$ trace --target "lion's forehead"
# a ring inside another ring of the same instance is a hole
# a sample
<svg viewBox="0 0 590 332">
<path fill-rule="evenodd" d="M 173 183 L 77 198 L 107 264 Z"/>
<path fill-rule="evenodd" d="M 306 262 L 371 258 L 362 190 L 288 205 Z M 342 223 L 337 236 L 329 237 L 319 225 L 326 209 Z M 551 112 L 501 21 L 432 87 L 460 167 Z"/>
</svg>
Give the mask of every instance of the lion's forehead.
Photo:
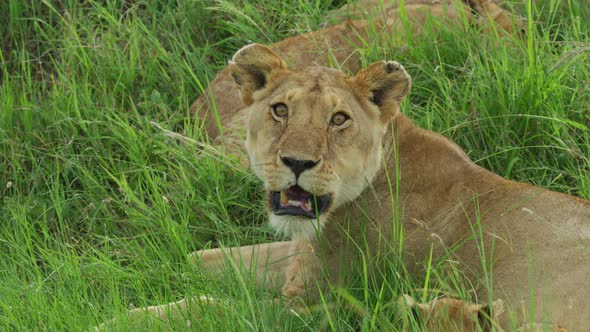
<svg viewBox="0 0 590 332">
<path fill-rule="evenodd" d="M 348 79 L 349 77 L 341 72 L 334 69 L 314 66 L 310 66 L 294 72 L 289 78 L 285 85 L 286 89 L 298 88 L 308 93 L 322 93 L 339 91 L 337 93 L 351 93 L 352 87 Z"/>
<path fill-rule="evenodd" d="M 315 106 L 322 106 L 325 108 L 335 109 L 341 107 L 346 101 L 347 97 L 345 91 L 339 91 L 338 89 L 334 89 L 330 87 L 320 90 L 311 90 L 308 88 L 296 86 L 286 89 L 285 91 L 274 98 L 273 102 L 283 102 L 285 101 L 294 104 L 299 104 L 304 103 Z"/>
<path fill-rule="evenodd" d="M 307 105 L 315 109 L 320 108 L 327 110 L 342 109 L 350 108 L 358 100 L 353 87 L 347 79 L 347 76 L 338 72 L 334 72 L 330 69 L 316 70 L 299 72 L 287 81 L 283 82 L 282 86 L 275 91 L 272 98 L 272 103 L 283 102 L 300 105 Z"/>
</svg>

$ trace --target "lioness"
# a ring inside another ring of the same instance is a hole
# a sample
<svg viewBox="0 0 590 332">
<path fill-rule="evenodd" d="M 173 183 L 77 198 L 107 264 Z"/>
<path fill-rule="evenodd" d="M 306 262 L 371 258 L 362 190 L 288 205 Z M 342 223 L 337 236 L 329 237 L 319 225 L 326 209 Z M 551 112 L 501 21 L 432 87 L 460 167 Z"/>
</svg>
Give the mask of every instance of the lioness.
<svg viewBox="0 0 590 332">
<path fill-rule="evenodd" d="M 309 285 L 317 285 L 316 276 L 327 275 L 331 282 L 339 282 L 358 249 L 355 243 L 369 243 L 368 252 L 386 252 L 395 248 L 388 240 L 394 238 L 396 219 L 403 225 L 404 245 L 408 267 L 417 269 L 433 250 L 435 257 L 449 256 L 460 261 L 464 269 L 479 277 L 488 269 L 493 270 L 493 278 L 477 292 L 477 297 L 485 301 L 492 289 L 494 297 L 503 299 L 508 312 L 497 319 L 506 330 L 527 323 L 543 323 L 567 328 L 571 331 L 590 330 L 590 304 L 581 290 L 589 287 L 590 263 L 590 202 L 525 184 L 509 181 L 474 164 L 458 146 L 440 135 L 417 127 L 399 111 L 399 104 L 410 89 L 411 79 L 399 63 L 381 61 L 370 65 L 351 78 L 336 70 L 311 65 L 292 71 L 283 59 L 268 47 L 255 44 L 245 47 L 236 53 L 229 67 L 244 103 L 247 135 L 245 142 L 251 169 L 265 184 L 270 222 L 275 229 L 290 236 L 292 241 L 244 247 L 227 252 L 235 259 L 258 267 L 260 282 L 280 287 L 284 296 L 309 296 Z M 215 269 L 224 256 L 220 248 L 196 253 L 206 268 Z M 488 255 L 490 266 L 483 266 L 479 253 Z"/>
<path fill-rule="evenodd" d="M 196 263 L 212 271 L 219 270 L 227 257 L 256 271 L 259 283 L 265 287 L 275 287 L 288 297 L 303 297 L 311 300 L 326 283 L 346 283 L 346 275 L 358 253 L 358 243 L 367 243 L 366 253 L 386 253 L 396 250 L 397 234 L 403 229 L 406 264 L 415 274 L 420 272 L 421 264 L 428 255 L 457 259 L 471 278 L 488 275 L 492 266 L 493 278 L 481 284 L 476 296 L 483 304 L 501 298 L 507 310 L 490 315 L 504 329 L 533 326 L 556 328 L 561 325 L 572 331 L 590 330 L 590 307 L 580 289 L 588 288 L 590 249 L 590 202 L 539 188 L 506 180 L 474 164 L 458 146 L 440 135 L 418 128 L 400 112 L 399 105 L 411 88 L 411 78 L 397 62 L 377 62 L 361 70 L 354 48 L 369 34 L 365 20 L 344 23 L 322 31 L 287 39 L 271 48 L 257 44 L 246 46 L 236 53 L 227 69 L 221 72 L 205 95 L 195 104 L 194 113 L 207 118 L 205 125 L 210 136 L 216 137 L 235 154 L 248 153 L 244 160 L 264 183 L 270 221 L 274 228 L 293 240 L 236 248 L 203 250 L 193 254 Z M 311 55 L 321 49 L 331 49 L 334 60 L 357 74 L 351 77 L 339 71 L 315 65 L 289 70 L 288 61 L 301 65 L 312 64 Z M 146 308 L 162 317 L 185 307 L 183 303 Z M 478 318 L 457 316 L 458 325 L 466 329 L 478 325 Z M 458 301 L 441 301 L 464 311 L 483 307 Z M 221 128 L 209 114 L 213 98 L 221 120 Z M 479 253 L 489 254 L 489 266 L 483 266 Z M 436 309 L 439 305 L 411 303 L 419 308 Z M 411 7 L 418 18 L 424 7 Z M 387 33 L 393 29 L 386 21 L 382 27 Z M 275 50 L 289 57 L 284 60 Z"/>
<path fill-rule="evenodd" d="M 501 310 L 494 305 L 489 315 L 495 320 L 488 327 L 509 330 L 589 331 L 590 327 L 590 304 L 584 291 L 590 284 L 590 201 L 507 180 L 474 164 L 461 149 L 445 137 L 415 126 L 400 110 L 400 103 L 410 90 L 411 79 L 402 66 L 394 61 L 382 61 L 371 64 L 351 77 L 337 70 L 314 65 L 291 70 L 286 62 L 269 47 L 253 43 L 239 50 L 230 62 L 229 70 L 247 107 L 239 112 L 239 118 L 245 119 L 246 145 L 251 170 L 264 182 L 270 222 L 276 230 L 290 237 L 288 241 L 235 248 L 202 250 L 193 254 L 196 264 L 211 271 L 219 271 L 227 258 L 254 270 L 261 286 L 279 288 L 284 296 L 312 299 L 327 283 L 344 284 L 360 250 L 369 258 L 377 253 L 382 256 L 396 250 L 401 229 L 404 235 L 403 250 L 407 267 L 417 274 L 429 256 L 455 259 L 478 287 L 476 296 L 483 304 L 501 298 Z M 477 329 L 481 305 L 451 299 L 419 305 L 410 300 L 405 303 L 419 309 L 418 316 L 435 318 L 441 323 L 427 322 L 426 327 L 449 326 L 464 330 Z M 162 317 L 186 310 L 186 302 L 144 308 Z M 448 313 L 453 322 L 447 325 L 444 313 Z"/>
</svg>

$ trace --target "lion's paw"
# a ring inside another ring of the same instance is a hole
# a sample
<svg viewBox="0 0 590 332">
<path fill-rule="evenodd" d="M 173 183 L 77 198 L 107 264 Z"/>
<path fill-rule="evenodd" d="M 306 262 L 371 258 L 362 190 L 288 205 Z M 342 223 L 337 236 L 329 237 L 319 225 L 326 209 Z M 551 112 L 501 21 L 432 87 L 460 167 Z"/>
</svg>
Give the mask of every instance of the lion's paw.
<svg viewBox="0 0 590 332">
<path fill-rule="evenodd" d="M 428 330 L 433 330 L 452 331 L 458 328 L 462 331 L 477 331 L 481 328 L 486 328 L 497 327 L 497 318 L 505 312 L 504 302 L 500 299 L 493 302 L 491 306 L 487 304 L 477 304 L 451 297 L 444 297 L 438 298 L 426 303 L 418 303 L 410 296 L 405 294 L 398 300 L 398 304 L 409 308 L 414 316 L 423 321 Z"/>
</svg>

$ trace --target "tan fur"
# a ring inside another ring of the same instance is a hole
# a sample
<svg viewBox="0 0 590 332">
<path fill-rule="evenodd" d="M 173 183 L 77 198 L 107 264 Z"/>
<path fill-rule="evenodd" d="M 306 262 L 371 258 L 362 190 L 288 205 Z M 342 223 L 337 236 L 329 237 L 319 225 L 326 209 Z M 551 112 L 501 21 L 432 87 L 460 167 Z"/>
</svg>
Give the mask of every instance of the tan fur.
<svg viewBox="0 0 590 332">
<path fill-rule="evenodd" d="M 472 20 L 487 33 L 492 32 L 495 28 L 499 28 L 498 32 L 511 34 L 519 32 L 523 27 L 521 20 L 514 17 L 514 15 L 500 7 L 494 0 L 471 0 L 467 1 L 447 0 L 403 0 L 403 7 L 400 0 L 359 0 L 361 1 L 352 2 L 330 13 L 330 18 L 334 23 L 346 19 L 366 19 L 374 17 L 381 20 L 383 22 L 391 24 L 398 20 L 402 11 L 417 12 L 436 16 L 444 19 L 448 22 L 457 21 L 458 15 L 469 11 L 471 15 L 467 19 Z M 418 18 L 422 21 L 425 17 L 422 15 L 408 15 L 411 21 Z M 418 21 L 414 26 L 419 29 L 422 22 Z"/>
<path fill-rule="evenodd" d="M 190 255 L 198 265 L 211 271 L 220 271 L 227 262 L 255 271 L 259 285 L 281 290 L 284 296 L 314 300 L 319 289 L 328 283 L 346 285 L 348 273 L 355 264 L 359 252 L 369 258 L 395 250 L 396 218 L 405 231 L 404 260 L 411 273 L 420 274 L 431 251 L 435 258 L 449 258 L 457 261 L 475 288 L 477 298 L 485 304 L 491 299 L 503 299 L 506 311 L 493 317 L 494 323 L 507 330 L 523 325 L 521 329 L 562 326 L 570 331 L 590 331 L 590 305 L 588 301 L 590 249 L 590 202 L 528 185 L 506 180 L 474 164 L 458 146 L 438 134 L 418 128 L 399 111 L 399 104 L 410 88 L 411 80 L 401 65 L 395 62 L 377 62 L 359 71 L 359 60 L 353 49 L 368 35 L 367 21 L 357 19 L 321 31 L 287 39 L 271 48 L 252 44 L 237 52 L 227 69 L 222 71 L 192 109 L 198 116 L 205 117 L 208 133 L 245 161 L 248 154 L 252 171 L 262 179 L 267 190 L 280 190 L 296 183 L 314 194 L 331 193 L 333 201 L 328 210 L 316 220 L 303 220 L 298 217 L 269 215 L 274 227 L 292 237 L 290 241 L 234 248 L 203 250 Z M 474 323 L 473 313 L 481 309 L 481 305 L 458 300 L 440 300 L 423 304 L 411 304 L 436 319 L 427 324 L 458 324 L 464 328 Z M 281 160 L 285 156 L 317 162 L 316 166 L 303 172 L 297 180 Z M 487 16 L 486 25 L 507 13 L 485 16 L 496 8 L 489 2 L 475 2 L 479 17 L 466 13 L 468 18 L 478 24 Z M 316 56 L 326 50 L 345 68 L 357 73 L 354 77 L 319 65 L 329 64 L 329 58 Z M 407 0 L 406 12 L 420 22 L 425 4 Z M 396 21 L 401 9 L 393 7 L 386 12 L 382 30 L 387 33 L 394 31 L 388 20 Z M 341 110 L 350 116 L 349 123 L 337 128 L 329 124 L 331 116 Z M 147 309 L 165 320 L 162 308 L 182 311 L 186 306 L 173 303 Z M 283 102 L 290 111 L 285 119 L 273 116 L 271 106 Z M 485 255 L 488 263 L 493 262 L 493 280 L 485 279 L 480 255 Z M 210 115 L 211 98 L 215 99 L 223 133 Z M 447 12 L 462 3 L 440 1 Z M 431 14 L 441 13 L 432 5 Z M 369 244 L 361 248 L 358 243 Z"/>
</svg>

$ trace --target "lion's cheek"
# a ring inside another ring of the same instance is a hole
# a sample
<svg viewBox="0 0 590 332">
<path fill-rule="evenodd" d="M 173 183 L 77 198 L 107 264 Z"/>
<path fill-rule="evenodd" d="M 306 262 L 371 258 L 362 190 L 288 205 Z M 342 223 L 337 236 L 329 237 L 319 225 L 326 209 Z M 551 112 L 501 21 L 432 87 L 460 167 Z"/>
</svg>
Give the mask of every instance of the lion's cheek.
<svg viewBox="0 0 590 332">
<path fill-rule="evenodd" d="M 250 168 L 254 174 L 266 183 L 269 177 L 268 172 L 272 172 L 275 170 L 274 163 L 276 156 L 276 147 L 273 146 L 275 141 L 273 138 L 278 134 L 273 130 L 266 129 L 254 130 L 251 127 L 246 136 L 245 145 L 248 155 L 250 163 Z"/>
<path fill-rule="evenodd" d="M 365 190 L 368 185 L 374 178 L 381 167 L 382 148 L 362 150 L 362 149 L 351 148 L 344 151 L 339 151 L 335 154 L 342 157 L 335 157 L 334 162 L 334 168 L 340 182 L 338 186 L 342 192 L 336 194 L 334 202 L 336 206 L 339 206 L 353 200 Z"/>
<path fill-rule="evenodd" d="M 263 152 L 266 147 L 261 146 L 259 138 L 260 134 L 249 131 L 245 143 L 246 149 L 249 157 L 250 163 L 250 167 L 254 174 L 263 179 L 263 167 L 256 166 L 263 164 Z"/>
<path fill-rule="evenodd" d="M 335 171 L 338 176 L 336 178 L 339 183 L 335 187 L 339 188 L 334 194 L 334 207 L 337 207 L 355 199 L 359 192 L 362 191 L 359 187 L 362 185 L 360 180 L 362 177 L 362 173 L 365 171 L 360 167 L 358 158 L 337 157 L 334 161 L 334 167 Z M 339 156 L 345 156 L 348 154 L 339 154 Z"/>
</svg>

